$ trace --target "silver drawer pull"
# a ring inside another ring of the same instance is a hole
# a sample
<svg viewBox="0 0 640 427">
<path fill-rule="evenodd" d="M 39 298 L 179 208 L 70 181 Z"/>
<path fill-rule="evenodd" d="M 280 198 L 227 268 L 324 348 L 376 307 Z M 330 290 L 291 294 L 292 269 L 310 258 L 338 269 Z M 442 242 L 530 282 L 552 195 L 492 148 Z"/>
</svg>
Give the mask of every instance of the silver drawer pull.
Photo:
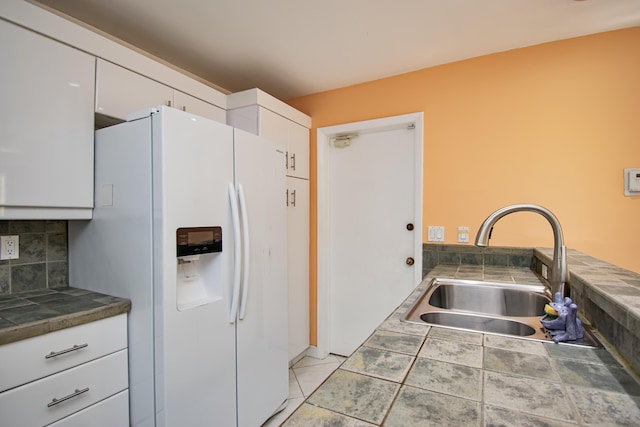
<svg viewBox="0 0 640 427">
<path fill-rule="evenodd" d="M 53 398 L 51 402 L 47 404 L 47 407 L 51 407 L 70 399 L 71 399 L 89 391 L 89 386 L 81 390 L 79 389 L 75 389 L 75 392 L 59 399 Z"/>
<path fill-rule="evenodd" d="M 87 347 L 88 347 L 88 343 L 83 343 L 85 344 L 78 345 L 74 345 L 73 347 L 63 350 L 57 352 L 53 352 L 53 351 L 49 354 L 45 356 L 45 359 L 48 359 L 71 352 Z"/>
</svg>

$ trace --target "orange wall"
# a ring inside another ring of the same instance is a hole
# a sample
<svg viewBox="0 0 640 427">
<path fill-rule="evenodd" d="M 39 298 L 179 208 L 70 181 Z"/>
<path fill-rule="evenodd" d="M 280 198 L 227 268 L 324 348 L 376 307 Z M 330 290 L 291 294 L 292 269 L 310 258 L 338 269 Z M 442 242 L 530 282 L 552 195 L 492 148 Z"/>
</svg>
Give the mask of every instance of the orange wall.
<svg viewBox="0 0 640 427">
<path fill-rule="evenodd" d="M 457 226 L 470 226 L 472 241 L 482 220 L 495 209 L 513 203 L 537 203 L 556 213 L 563 227 L 566 246 L 640 273 L 640 197 L 623 197 L 623 168 L 640 167 L 640 26 L 514 50 L 425 69 L 393 77 L 289 100 L 289 104 L 311 116 L 313 120 L 311 143 L 311 275 L 312 340 L 315 344 L 316 246 L 316 129 L 320 127 L 422 111 L 424 115 L 424 182 L 423 239 L 426 243 L 427 225 L 444 225 L 446 243 L 457 243 Z M 519 213 L 504 217 L 495 228 L 491 244 L 510 246 L 553 246 L 552 232 L 546 220 L 531 213 Z"/>
</svg>

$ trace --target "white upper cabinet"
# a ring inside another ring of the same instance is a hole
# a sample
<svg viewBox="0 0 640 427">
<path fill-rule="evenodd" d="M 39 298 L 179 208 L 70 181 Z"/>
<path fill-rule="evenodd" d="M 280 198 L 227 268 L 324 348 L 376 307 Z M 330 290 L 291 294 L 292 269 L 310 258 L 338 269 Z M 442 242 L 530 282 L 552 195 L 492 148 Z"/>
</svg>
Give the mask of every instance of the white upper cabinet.
<svg viewBox="0 0 640 427">
<path fill-rule="evenodd" d="M 2 60 L 0 71 L 0 92 L 4 101 L 0 104 L 0 219 L 91 219 L 93 203 L 93 113 L 95 74 L 95 57 L 0 19 L 0 53 Z"/>
<path fill-rule="evenodd" d="M 186 111 L 224 123 L 226 119 L 226 113 L 224 109 L 208 103 L 190 95 L 158 82 L 152 79 L 102 59 L 98 58 L 97 63 L 96 99 L 95 112 L 115 119 L 126 120 L 129 114 L 150 107 L 161 105 L 166 105 Z"/>
<path fill-rule="evenodd" d="M 174 106 L 181 110 L 193 113 L 197 115 L 217 121 L 222 123 L 226 123 L 226 110 L 192 96 L 180 91 L 176 90 L 174 92 Z"/>
<path fill-rule="evenodd" d="M 4 97 L 0 109 L 0 219 L 91 219 L 93 206 L 93 134 L 95 128 L 126 120 L 130 113 L 159 105 L 171 105 L 220 122 L 226 123 L 226 93 L 141 53 L 137 52 L 26 1 L 18 0 L 1 0 L 0 5 L 0 94 Z"/>
<path fill-rule="evenodd" d="M 258 109 L 258 126 L 260 135 L 266 138 L 282 145 L 286 152 L 286 175 L 289 176 L 307 179 L 309 178 L 309 130 L 303 126 L 284 117 L 272 111 L 260 106 Z"/>
<path fill-rule="evenodd" d="M 149 107 L 154 107 L 160 105 L 166 105 L 171 106 L 173 101 L 173 89 L 144 76 L 104 60 L 98 58 L 96 72 L 96 99 L 95 112 L 117 119 L 126 120 L 130 113 Z"/>
<path fill-rule="evenodd" d="M 309 129 L 311 125 L 311 118 L 281 101 L 257 89 L 253 89 L 228 95 L 227 124 L 257 134 L 281 145 L 286 152 L 286 176 L 309 179 Z"/>
</svg>

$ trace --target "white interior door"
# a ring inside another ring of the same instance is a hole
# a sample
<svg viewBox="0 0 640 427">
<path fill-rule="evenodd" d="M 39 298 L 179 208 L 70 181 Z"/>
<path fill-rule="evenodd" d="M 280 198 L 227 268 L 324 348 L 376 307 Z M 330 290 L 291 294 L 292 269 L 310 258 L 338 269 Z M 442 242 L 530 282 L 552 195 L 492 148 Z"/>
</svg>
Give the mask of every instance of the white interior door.
<svg viewBox="0 0 640 427">
<path fill-rule="evenodd" d="M 422 127 L 416 125 L 416 118 L 405 119 L 390 125 L 383 119 L 360 123 L 360 131 L 346 145 L 335 140 L 335 134 L 325 138 L 324 152 L 326 164 L 319 166 L 326 174 L 320 181 L 327 185 L 323 200 L 319 200 L 319 233 L 326 233 L 319 241 L 321 257 L 327 263 L 323 281 L 319 280 L 319 303 L 321 299 L 322 286 L 327 286 L 329 352 L 348 356 L 364 341 L 392 310 L 400 304 L 421 279 L 421 165 Z M 321 313 L 319 308 L 319 341 L 321 341 Z M 420 162 L 415 161 L 418 154 Z"/>
</svg>

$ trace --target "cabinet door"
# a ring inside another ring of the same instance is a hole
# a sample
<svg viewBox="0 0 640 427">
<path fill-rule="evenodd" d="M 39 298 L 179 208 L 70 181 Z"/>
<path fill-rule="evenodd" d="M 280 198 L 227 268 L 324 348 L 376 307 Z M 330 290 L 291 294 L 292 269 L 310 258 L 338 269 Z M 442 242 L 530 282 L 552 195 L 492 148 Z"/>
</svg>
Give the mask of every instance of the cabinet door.
<svg viewBox="0 0 640 427">
<path fill-rule="evenodd" d="M 275 142 L 285 148 L 287 156 L 286 161 L 286 175 L 295 177 L 308 179 L 309 175 L 309 130 L 305 127 L 265 108 L 259 107 L 259 135 Z"/>
<path fill-rule="evenodd" d="M 173 105 L 174 89 L 139 74 L 104 60 L 97 59 L 96 95 L 95 112 L 114 118 L 125 121 L 130 113 L 150 107 L 155 107 L 159 105 Z"/>
<path fill-rule="evenodd" d="M 259 114 L 258 127 L 258 135 L 267 139 L 287 149 L 287 128 L 289 120 L 263 107 L 259 107 L 258 114 Z"/>
<path fill-rule="evenodd" d="M 309 130 L 305 127 L 294 122 L 288 120 L 287 127 L 287 136 L 288 164 L 287 175 L 290 176 L 307 179 L 309 178 Z"/>
<path fill-rule="evenodd" d="M 176 90 L 174 93 L 174 106 L 181 110 L 193 113 L 197 115 L 217 121 L 222 123 L 226 123 L 226 110 L 182 92 Z"/>
<path fill-rule="evenodd" d="M 95 58 L 80 51 L 4 21 L 0 20 L 0 53 L 2 60 L 0 71 L 0 91 L 3 101 L 0 106 L 0 219 L 33 219 L 38 218 L 57 219 L 90 218 L 93 205 L 93 93 L 95 73 Z"/>
<path fill-rule="evenodd" d="M 286 177 L 287 189 L 287 239 L 288 273 L 287 277 L 289 304 L 289 360 L 293 359 L 308 348 L 309 344 L 309 262 L 308 258 L 309 242 L 309 181 L 297 178 Z"/>
</svg>

